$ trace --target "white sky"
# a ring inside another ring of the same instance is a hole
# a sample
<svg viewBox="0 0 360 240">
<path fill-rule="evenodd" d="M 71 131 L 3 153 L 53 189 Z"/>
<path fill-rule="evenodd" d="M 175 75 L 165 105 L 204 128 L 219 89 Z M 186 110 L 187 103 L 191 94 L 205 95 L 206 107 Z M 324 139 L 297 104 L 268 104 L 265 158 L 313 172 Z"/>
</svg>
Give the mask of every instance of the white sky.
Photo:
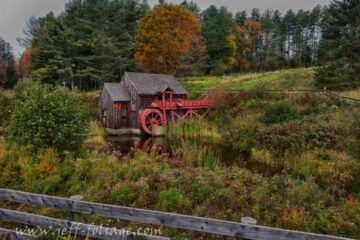
<svg viewBox="0 0 360 240">
<path fill-rule="evenodd" d="M 52 11 L 59 14 L 63 9 L 65 3 L 69 0 L 0 0 L 0 36 L 10 43 L 14 49 L 15 56 L 19 56 L 24 49 L 20 47 L 15 38 L 22 36 L 22 30 L 25 26 L 26 21 L 32 16 L 34 15 L 38 17 L 46 15 L 48 12 Z M 310 9 L 314 7 L 318 4 L 323 5 L 327 4 L 332 0 L 220 0 L 194 0 L 203 10 L 212 4 L 218 6 L 226 6 L 231 12 L 235 12 L 245 10 L 250 10 L 255 7 L 264 10 L 268 8 L 271 9 L 278 9 L 284 12 L 291 8 L 295 10 L 301 9 Z M 158 2 L 158 0 L 148 0 L 149 4 L 154 4 Z M 183 0 L 167 0 L 171 2 L 179 3 Z"/>
</svg>

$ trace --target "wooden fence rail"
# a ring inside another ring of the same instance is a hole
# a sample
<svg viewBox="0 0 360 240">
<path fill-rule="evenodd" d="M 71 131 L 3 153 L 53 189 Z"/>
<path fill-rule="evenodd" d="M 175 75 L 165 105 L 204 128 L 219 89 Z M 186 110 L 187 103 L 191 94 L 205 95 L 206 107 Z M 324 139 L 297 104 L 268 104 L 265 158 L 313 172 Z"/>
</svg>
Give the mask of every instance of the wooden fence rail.
<svg viewBox="0 0 360 240">
<path fill-rule="evenodd" d="M 117 206 L 83 201 L 77 201 L 65 198 L 35 194 L 6 189 L 0 189 L 0 200 L 15 202 L 43 207 L 59 209 L 82 214 L 94 215 L 111 218 L 153 224 L 182 229 L 233 237 L 245 239 L 262 240 L 274 239 L 279 240 L 299 240 L 303 239 L 330 240 L 347 239 L 345 238 L 288 230 L 261 226 L 251 225 L 235 222 L 190 216 L 172 213 Z M 76 224 L 80 226 L 82 230 L 88 229 L 89 225 L 50 218 L 41 216 L 3 209 L 0 209 L 0 220 L 15 222 L 27 225 L 36 226 L 47 228 L 54 226 L 70 228 L 72 224 Z M 123 239 L 121 238 L 112 238 L 100 234 L 92 236 L 103 239 Z M 148 236 L 144 239 L 168 239 L 162 237 L 154 236 Z"/>
<path fill-rule="evenodd" d="M 8 230 L 6 229 L 0 228 L 0 239 L 5 240 L 30 240 L 34 238 L 34 236 L 27 234 L 23 233 L 21 234 L 15 231 Z"/>
<path fill-rule="evenodd" d="M 120 239 L 124 240 L 131 239 L 138 234 L 132 233 L 118 229 L 110 228 L 88 224 L 78 223 L 80 222 L 74 222 L 47 217 L 26 213 L 4 209 L 0 208 L 0 219 L 6 221 L 27 225 L 49 229 L 56 231 L 55 234 L 63 235 L 67 235 L 71 234 L 75 236 L 81 236 L 107 240 L 113 240 Z M 169 238 L 157 236 L 144 235 L 140 235 L 141 238 L 147 240 L 168 240 Z M 62 231 L 60 232 L 55 229 L 59 229 Z"/>
</svg>

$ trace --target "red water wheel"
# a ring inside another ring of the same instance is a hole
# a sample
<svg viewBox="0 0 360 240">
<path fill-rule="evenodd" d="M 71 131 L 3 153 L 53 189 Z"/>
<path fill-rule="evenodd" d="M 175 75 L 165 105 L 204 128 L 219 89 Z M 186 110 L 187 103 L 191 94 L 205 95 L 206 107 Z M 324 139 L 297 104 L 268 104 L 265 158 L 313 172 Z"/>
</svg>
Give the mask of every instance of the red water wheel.
<svg viewBox="0 0 360 240">
<path fill-rule="evenodd" d="M 139 122 L 141 127 L 144 132 L 151 135 L 152 133 L 152 129 L 156 126 L 164 126 L 164 118 L 162 112 L 156 109 L 144 109 L 140 114 L 139 118 Z"/>
</svg>

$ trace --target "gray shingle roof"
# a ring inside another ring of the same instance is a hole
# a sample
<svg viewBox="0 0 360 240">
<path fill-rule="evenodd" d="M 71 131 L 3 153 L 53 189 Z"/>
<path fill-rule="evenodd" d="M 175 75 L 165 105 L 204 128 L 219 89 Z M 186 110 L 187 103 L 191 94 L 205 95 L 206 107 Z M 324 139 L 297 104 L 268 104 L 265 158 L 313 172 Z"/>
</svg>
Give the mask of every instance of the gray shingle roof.
<svg viewBox="0 0 360 240">
<path fill-rule="evenodd" d="M 187 94 L 187 92 L 181 84 L 177 81 L 175 77 L 171 75 L 155 74 L 138 73 L 132 72 L 126 72 L 125 74 L 133 84 L 138 93 L 138 94 L 149 95 L 153 95 L 166 90 L 169 88 L 174 91 L 175 94 Z"/>
<path fill-rule="evenodd" d="M 105 82 L 104 87 L 109 93 L 113 101 L 130 101 L 130 98 L 127 92 L 122 85 L 123 84 L 117 83 L 106 83 Z"/>
</svg>

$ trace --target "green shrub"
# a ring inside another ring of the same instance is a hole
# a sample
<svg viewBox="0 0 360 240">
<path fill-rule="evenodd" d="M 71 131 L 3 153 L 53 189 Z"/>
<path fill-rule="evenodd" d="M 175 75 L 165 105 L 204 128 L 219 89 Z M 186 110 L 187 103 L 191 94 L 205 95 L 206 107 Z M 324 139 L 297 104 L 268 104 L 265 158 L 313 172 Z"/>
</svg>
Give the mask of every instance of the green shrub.
<svg viewBox="0 0 360 240">
<path fill-rule="evenodd" d="M 190 205 L 190 201 L 183 193 L 180 189 L 176 188 L 170 188 L 170 189 L 163 191 L 159 192 L 158 206 L 161 210 L 166 211 L 174 211 L 177 209 L 186 208 Z"/>
<path fill-rule="evenodd" d="M 74 152 L 78 152 L 85 137 L 85 132 L 88 122 L 84 115 L 82 110 L 79 106 L 78 102 L 66 89 L 60 88 L 50 88 L 46 86 L 34 85 L 23 91 L 23 100 L 17 101 L 9 129 L 12 136 L 12 140 L 20 144 L 27 145 L 32 145 L 35 152 L 41 149 L 50 147 L 55 149 L 58 153 L 63 154 L 67 151 Z"/>
<path fill-rule="evenodd" d="M 360 110 L 357 110 L 357 111 L 353 113 L 351 123 L 351 131 L 353 139 L 352 150 L 353 154 L 357 157 L 360 158 Z"/>
<path fill-rule="evenodd" d="M 100 93 L 98 92 L 81 92 L 73 94 L 75 95 L 75 96 L 78 100 L 81 107 L 84 111 L 88 117 L 95 121 L 96 119 L 97 121 L 99 113 L 98 110 L 98 104 Z"/>
<path fill-rule="evenodd" d="M 270 126 L 263 130 L 259 138 L 262 146 L 279 156 L 287 152 L 300 152 L 304 150 L 311 149 L 332 148 L 336 148 L 338 145 L 340 137 L 345 134 L 344 130 L 340 126 L 327 122 L 318 120 L 316 123 L 310 122 L 294 122 L 282 124 L 275 124 Z"/>
<path fill-rule="evenodd" d="M 2 128 L 6 128 L 10 120 L 12 111 L 13 111 L 14 105 L 13 103 L 14 101 L 11 97 L 6 95 L 3 91 L 0 90 L 0 136 L 2 133 Z"/>
<path fill-rule="evenodd" d="M 224 75 L 227 69 L 226 65 L 222 62 L 218 62 L 220 63 L 214 64 L 213 68 L 210 72 L 211 75 L 214 75 L 219 76 Z"/>
<path fill-rule="evenodd" d="M 223 138 L 224 144 L 233 148 L 237 150 L 243 151 L 247 151 L 254 147 L 258 142 L 259 132 L 260 134 L 259 127 L 255 122 L 256 121 L 251 121 L 247 119 L 241 118 L 237 118 L 239 119 L 234 120 L 230 127 L 229 132 L 228 132 L 226 137 Z"/>
<path fill-rule="evenodd" d="M 280 103 L 267 108 L 264 117 L 264 122 L 268 124 L 281 123 L 282 123 L 297 119 L 299 116 L 299 114 L 296 108 L 294 108 L 291 104 L 285 103 Z"/>
</svg>

